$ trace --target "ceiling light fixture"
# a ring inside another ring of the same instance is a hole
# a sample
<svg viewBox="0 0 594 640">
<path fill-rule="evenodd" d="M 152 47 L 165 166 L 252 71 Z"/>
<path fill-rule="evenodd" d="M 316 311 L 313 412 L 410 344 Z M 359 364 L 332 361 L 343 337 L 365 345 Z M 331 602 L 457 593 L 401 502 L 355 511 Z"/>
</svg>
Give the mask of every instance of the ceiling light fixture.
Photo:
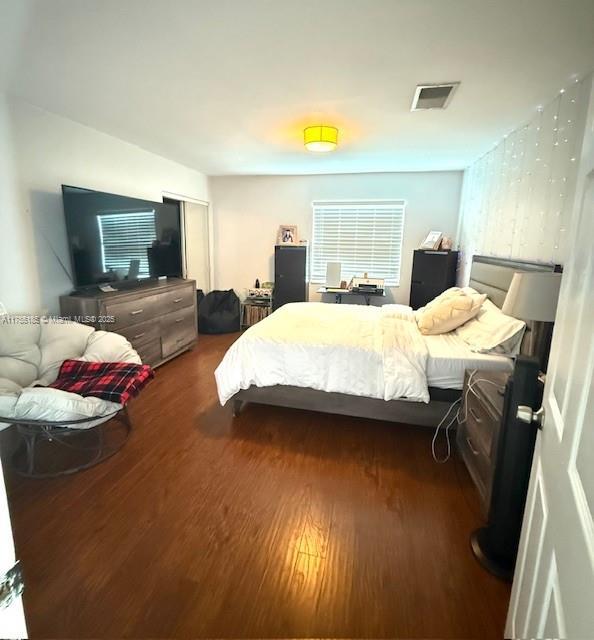
<svg viewBox="0 0 594 640">
<path fill-rule="evenodd" d="M 338 138 L 338 130 L 336 127 L 323 125 L 318 125 L 314 126 L 311 126 L 304 129 L 304 146 L 310 151 L 323 153 L 332 151 L 336 149 Z"/>
</svg>

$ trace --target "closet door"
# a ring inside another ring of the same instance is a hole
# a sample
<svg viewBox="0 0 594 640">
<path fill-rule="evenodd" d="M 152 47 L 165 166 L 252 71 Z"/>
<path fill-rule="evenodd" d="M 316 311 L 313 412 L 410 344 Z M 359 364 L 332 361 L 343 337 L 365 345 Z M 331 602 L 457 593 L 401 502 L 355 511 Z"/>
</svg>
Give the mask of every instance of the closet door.
<svg viewBox="0 0 594 640">
<path fill-rule="evenodd" d="M 185 258 L 184 273 L 186 278 L 196 280 L 196 289 L 201 289 L 206 293 L 211 289 L 210 262 L 209 213 L 207 204 L 186 201 L 182 203 L 182 213 L 184 221 Z"/>
</svg>

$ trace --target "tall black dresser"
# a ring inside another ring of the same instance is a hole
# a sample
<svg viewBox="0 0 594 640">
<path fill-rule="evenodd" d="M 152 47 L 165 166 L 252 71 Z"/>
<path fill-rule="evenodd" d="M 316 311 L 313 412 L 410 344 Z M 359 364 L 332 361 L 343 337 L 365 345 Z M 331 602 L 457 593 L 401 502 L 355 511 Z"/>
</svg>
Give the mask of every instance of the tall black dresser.
<svg viewBox="0 0 594 640">
<path fill-rule="evenodd" d="M 287 303 L 308 301 L 307 266 L 307 247 L 299 245 L 276 245 L 275 250 L 275 280 L 273 300 L 273 311 Z"/>
<path fill-rule="evenodd" d="M 410 299 L 409 304 L 414 310 L 425 305 L 439 294 L 456 284 L 456 275 L 458 259 L 458 251 L 422 250 L 414 250 L 411 282 Z"/>
</svg>

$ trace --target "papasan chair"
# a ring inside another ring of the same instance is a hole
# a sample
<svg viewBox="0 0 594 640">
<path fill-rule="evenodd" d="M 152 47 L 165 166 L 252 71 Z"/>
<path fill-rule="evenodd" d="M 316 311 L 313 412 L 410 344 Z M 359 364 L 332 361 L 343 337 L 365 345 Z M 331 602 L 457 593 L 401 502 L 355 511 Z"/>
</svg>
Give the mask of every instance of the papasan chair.
<svg viewBox="0 0 594 640">
<path fill-rule="evenodd" d="M 18 442 L 10 459 L 13 468 L 22 475 L 30 477 L 51 477 L 76 472 L 99 463 L 119 450 L 126 440 L 131 429 L 131 423 L 126 407 L 114 402 L 47 387 L 56 380 L 63 361 L 71 359 L 93 362 L 123 362 L 140 364 L 141 360 L 128 341 L 122 336 L 72 322 L 54 321 L 27 316 L 14 316 L 0 315 L 0 430 L 15 425 Z M 48 458 L 51 464 L 39 464 Z"/>
</svg>

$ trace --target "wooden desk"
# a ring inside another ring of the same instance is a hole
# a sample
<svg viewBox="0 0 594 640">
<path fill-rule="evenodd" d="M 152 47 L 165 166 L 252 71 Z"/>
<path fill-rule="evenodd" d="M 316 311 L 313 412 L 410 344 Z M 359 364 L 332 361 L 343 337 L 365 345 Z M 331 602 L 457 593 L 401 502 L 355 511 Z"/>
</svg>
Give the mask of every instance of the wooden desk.
<svg viewBox="0 0 594 640">
<path fill-rule="evenodd" d="M 335 296 L 335 303 L 341 304 L 343 296 L 360 296 L 364 297 L 366 304 L 369 305 L 371 297 L 385 297 L 385 291 L 379 292 L 359 292 L 346 289 L 342 290 L 334 289 L 329 289 L 325 287 L 322 287 L 317 290 L 317 293 Z"/>
</svg>

